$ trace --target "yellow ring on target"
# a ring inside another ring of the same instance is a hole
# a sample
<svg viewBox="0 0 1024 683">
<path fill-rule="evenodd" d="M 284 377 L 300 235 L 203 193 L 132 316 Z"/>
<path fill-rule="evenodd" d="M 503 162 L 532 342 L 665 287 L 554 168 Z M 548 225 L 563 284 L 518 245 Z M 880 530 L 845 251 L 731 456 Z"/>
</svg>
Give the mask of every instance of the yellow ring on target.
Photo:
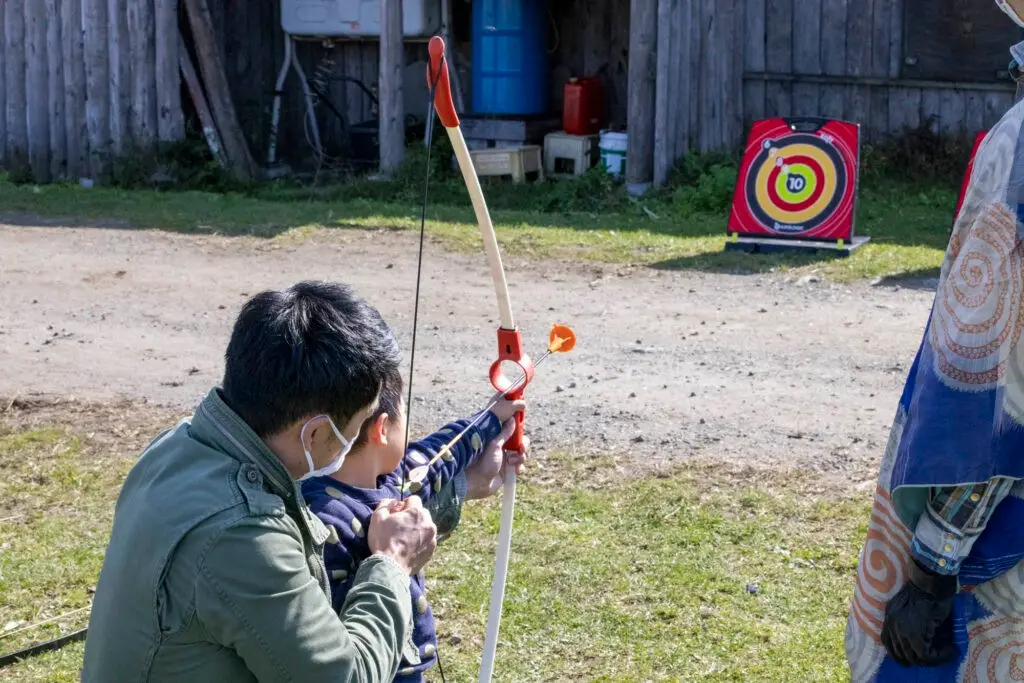
<svg viewBox="0 0 1024 683">
<path fill-rule="evenodd" d="M 762 210 L 771 218 L 779 223 L 794 224 L 803 223 L 813 218 L 823 211 L 833 199 L 837 186 L 837 174 L 833 161 L 825 152 L 814 146 L 804 143 L 798 143 L 784 146 L 776 150 L 775 154 L 769 155 L 769 162 L 763 163 L 757 173 L 755 187 L 756 198 Z M 789 212 L 773 204 L 768 194 L 769 177 L 775 165 L 774 160 L 778 158 L 786 159 L 793 156 L 807 156 L 816 161 L 822 169 L 822 177 L 817 180 L 822 183 L 822 192 L 817 202 L 801 211 Z"/>
</svg>

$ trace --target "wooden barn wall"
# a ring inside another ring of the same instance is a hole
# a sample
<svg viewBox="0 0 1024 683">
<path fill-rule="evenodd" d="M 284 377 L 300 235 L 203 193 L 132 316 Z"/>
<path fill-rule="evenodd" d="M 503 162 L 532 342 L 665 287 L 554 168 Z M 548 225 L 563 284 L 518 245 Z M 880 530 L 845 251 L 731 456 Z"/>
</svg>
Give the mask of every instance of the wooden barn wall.
<svg viewBox="0 0 1024 683">
<path fill-rule="evenodd" d="M 630 0 L 566 0 L 562 2 L 548 2 L 552 15 L 552 27 L 549 40 L 550 58 L 552 66 L 552 107 L 554 112 L 561 112 L 564 85 L 571 77 L 600 76 L 605 85 L 608 122 L 610 127 L 623 128 L 626 124 L 628 79 L 627 75 L 628 53 L 630 38 Z"/>
<path fill-rule="evenodd" d="M 1013 104 L 1013 87 L 998 82 L 953 84 L 906 79 L 902 72 L 903 59 L 904 13 L 903 0 L 867 0 L 861 5 L 842 0 L 745 0 L 743 104 L 744 123 L 771 116 L 826 116 L 860 123 L 866 141 L 876 141 L 927 121 L 939 133 L 969 136 L 994 124 Z"/>
<path fill-rule="evenodd" d="M 625 127 L 630 0 L 568 0 L 550 3 L 549 57 L 551 65 L 551 107 L 554 114 L 561 111 L 563 85 L 571 77 L 600 75 L 605 83 L 610 126 Z M 242 125 L 258 161 L 265 161 L 275 80 L 284 55 L 283 35 L 279 27 L 279 3 L 236 0 L 209 0 L 215 25 L 221 33 L 225 62 Z M 338 41 L 327 47 L 320 42 L 298 42 L 297 57 L 311 82 L 319 74 L 333 103 L 351 124 L 376 118 L 372 102 L 357 85 L 332 78 L 339 74 L 360 80 L 372 90 L 378 81 L 379 43 L 373 40 Z M 310 149 L 304 131 L 305 106 L 296 74 L 290 71 L 284 87 L 278 145 L 282 159 L 307 157 Z M 427 57 L 425 41 L 406 43 L 405 89 L 421 91 L 406 93 L 407 112 L 422 120 L 426 107 L 425 65 Z M 466 103 L 471 101 L 471 43 L 467 34 L 468 18 L 457 13 L 469 11 L 469 3 L 454 3 L 455 34 L 452 42 Z M 316 107 L 322 140 L 329 154 L 339 154 L 342 130 L 337 118 L 323 102 Z"/>
<path fill-rule="evenodd" d="M 672 166 L 687 152 L 729 149 L 738 144 L 743 134 L 743 64 L 745 28 L 752 16 L 743 9 L 748 0 L 658 0 L 658 51 L 655 108 L 655 140 L 654 179 L 657 185 L 664 183 Z"/>
<path fill-rule="evenodd" d="M 280 28 L 279 3 L 266 0 L 258 2 L 239 0 L 209 0 L 213 21 L 219 33 L 218 37 L 240 122 L 257 162 L 265 163 L 276 77 L 284 59 L 284 36 Z M 374 103 L 356 84 L 338 79 L 343 76 L 362 81 L 369 90 L 376 92 L 379 64 L 379 41 L 338 41 L 326 44 L 319 41 L 297 41 L 295 56 L 309 81 L 317 83 L 350 125 L 376 118 Z M 312 155 L 306 136 L 304 121 L 306 106 L 295 70 L 289 70 L 283 90 L 278 137 L 278 157 L 290 161 L 308 160 Z M 325 102 L 315 104 L 322 142 L 328 155 L 340 155 L 343 126 Z M 426 42 L 411 42 L 406 44 L 407 87 L 421 86 L 425 94 Z M 414 114 L 421 120 L 425 114 L 425 106 Z M 416 71 L 413 64 L 422 64 L 422 70 Z M 412 82 L 418 73 L 419 81 Z"/>
<path fill-rule="evenodd" d="M 178 74 L 177 8 L 175 0 L 5 0 L 0 7 L 0 75 L 4 81 L 0 96 L 0 167 L 17 172 L 30 171 L 37 182 L 100 176 L 111 159 L 131 147 L 181 139 L 184 135 Z"/>
</svg>

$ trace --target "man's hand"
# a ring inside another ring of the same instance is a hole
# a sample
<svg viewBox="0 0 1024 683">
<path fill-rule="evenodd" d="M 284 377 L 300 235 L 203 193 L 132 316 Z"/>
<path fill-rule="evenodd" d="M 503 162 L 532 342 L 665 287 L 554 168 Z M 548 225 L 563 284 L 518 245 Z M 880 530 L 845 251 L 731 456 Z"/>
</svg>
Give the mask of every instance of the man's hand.
<svg viewBox="0 0 1024 683">
<path fill-rule="evenodd" d="M 431 559 L 436 548 L 437 540 L 437 530 L 429 511 L 424 508 L 419 497 L 411 496 L 400 502 L 388 499 L 381 502 L 371 517 L 367 537 L 369 548 L 372 554 L 386 555 L 392 558 L 410 575 L 418 573 Z"/>
<path fill-rule="evenodd" d="M 514 467 L 517 475 L 521 474 L 529 449 L 529 438 L 523 437 L 523 451 L 504 453 L 504 445 L 515 429 L 515 419 L 506 419 L 501 432 L 494 440 L 485 445 L 483 454 L 470 466 L 466 468 L 467 488 L 466 499 L 472 500 L 486 498 L 495 494 L 503 486 L 505 466 Z"/>
<path fill-rule="evenodd" d="M 894 660 L 903 666 L 939 666 L 955 659 L 959 650 L 953 641 L 952 624 L 952 609 L 958 582 L 956 576 L 942 576 L 929 571 L 912 559 L 908 566 L 909 580 L 887 605 L 881 636 L 882 644 Z"/>
</svg>

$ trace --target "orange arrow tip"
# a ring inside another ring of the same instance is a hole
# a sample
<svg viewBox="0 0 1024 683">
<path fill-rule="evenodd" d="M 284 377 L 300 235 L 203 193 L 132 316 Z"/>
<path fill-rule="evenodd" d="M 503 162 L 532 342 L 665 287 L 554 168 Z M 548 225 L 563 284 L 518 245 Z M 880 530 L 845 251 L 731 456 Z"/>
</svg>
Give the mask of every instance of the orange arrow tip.
<svg viewBox="0 0 1024 683">
<path fill-rule="evenodd" d="M 548 350 L 553 353 L 562 353 L 570 351 L 574 348 L 576 341 L 576 337 L 575 332 L 569 327 L 564 325 L 554 324 L 550 333 Z"/>
</svg>

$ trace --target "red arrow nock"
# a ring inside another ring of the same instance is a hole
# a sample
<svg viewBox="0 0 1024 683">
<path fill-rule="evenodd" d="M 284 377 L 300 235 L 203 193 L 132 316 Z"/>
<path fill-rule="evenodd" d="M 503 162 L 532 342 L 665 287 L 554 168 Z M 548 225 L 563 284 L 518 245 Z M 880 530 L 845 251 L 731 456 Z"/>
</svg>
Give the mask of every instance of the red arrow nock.
<svg viewBox="0 0 1024 683">
<path fill-rule="evenodd" d="M 443 39 L 437 35 L 430 39 L 428 48 L 429 54 L 429 63 L 427 69 L 427 78 L 428 88 L 434 89 L 434 106 L 442 123 L 445 128 L 458 128 L 459 120 L 452 98 L 450 80 L 447 63 L 445 57 L 445 44 Z"/>
<path fill-rule="evenodd" d="M 518 329 L 509 330 L 498 328 L 498 358 L 490 367 L 490 380 L 496 391 L 505 392 L 506 399 L 517 400 L 522 399 L 526 386 L 533 380 L 535 369 L 533 361 L 523 352 L 521 335 Z M 506 451 L 521 451 L 523 446 L 523 434 L 525 410 L 515 414 L 516 428 L 504 446 Z M 503 371 L 503 362 L 511 362 L 518 367 L 524 378 L 513 387 L 513 383 Z"/>
</svg>

